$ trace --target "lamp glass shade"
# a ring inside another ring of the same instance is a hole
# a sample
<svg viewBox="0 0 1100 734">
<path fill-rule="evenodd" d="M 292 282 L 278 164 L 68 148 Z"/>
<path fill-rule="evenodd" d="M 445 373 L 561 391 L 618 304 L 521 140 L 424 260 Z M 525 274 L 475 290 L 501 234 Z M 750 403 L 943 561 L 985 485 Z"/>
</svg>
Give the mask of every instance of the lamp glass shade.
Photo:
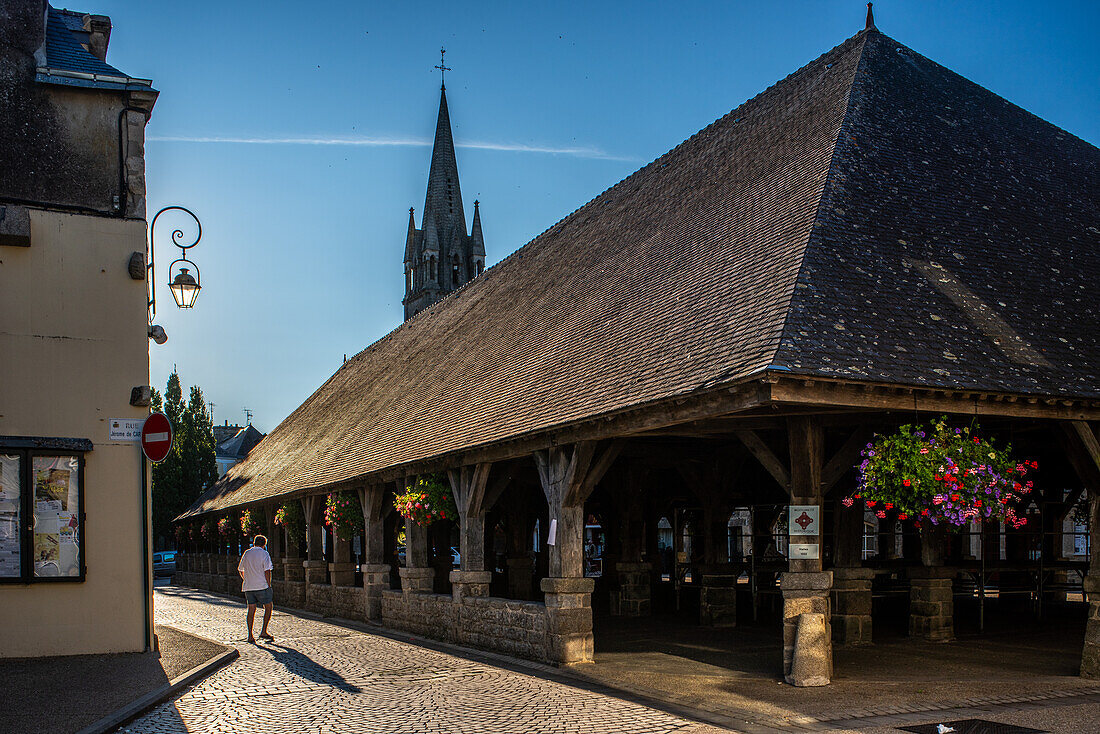
<svg viewBox="0 0 1100 734">
<path fill-rule="evenodd" d="M 181 268 L 179 273 L 175 277 L 169 284 L 172 295 L 176 303 L 179 308 L 192 308 L 196 299 L 201 286 L 189 272 L 188 268 Z"/>
</svg>

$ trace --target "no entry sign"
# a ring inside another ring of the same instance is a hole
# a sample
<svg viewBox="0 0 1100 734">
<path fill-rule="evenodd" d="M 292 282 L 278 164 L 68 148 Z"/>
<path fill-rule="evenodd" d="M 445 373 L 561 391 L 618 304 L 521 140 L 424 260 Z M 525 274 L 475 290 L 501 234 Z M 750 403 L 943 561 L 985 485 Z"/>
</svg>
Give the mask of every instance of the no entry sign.
<svg viewBox="0 0 1100 734">
<path fill-rule="evenodd" d="M 151 415 L 145 420 L 141 436 L 142 449 L 146 457 L 155 463 L 162 461 L 169 453 L 172 443 L 172 426 L 164 414 L 158 412 Z"/>
</svg>

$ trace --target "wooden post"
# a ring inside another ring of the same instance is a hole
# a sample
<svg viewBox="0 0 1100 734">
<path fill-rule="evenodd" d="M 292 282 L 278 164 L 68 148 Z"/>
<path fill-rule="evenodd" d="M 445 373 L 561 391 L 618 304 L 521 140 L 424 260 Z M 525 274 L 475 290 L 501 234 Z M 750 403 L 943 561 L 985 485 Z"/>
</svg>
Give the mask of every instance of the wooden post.
<svg viewBox="0 0 1100 734">
<path fill-rule="evenodd" d="M 360 486 L 357 490 L 364 516 L 363 545 L 363 561 L 362 568 L 365 606 L 364 615 L 368 621 L 378 623 L 382 622 L 382 591 L 389 587 L 391 568 L 385 561 L 385 540 L 384 531 L 386 515 L 393 510 L 392 503 L 386 503 L 387 495 L 385 485 L 375 484 Z"/>
<path fill-rule="evenodd" d="M 1090 559 L 1089 571 L 1084 580 L 1084 590 L 1089 606 L 1089 610 L 1082 655 L 1081 676 L 1100 679 L 1100 440 L 1094 428 L 1084 421 L 1072 421 L 1064 427 L 1067 438 L 1067 456 L 1088 492 Z"/>
<path fill-rule="evenodd" d="M 305 572 L 306 585 L 327 584 L 327 565 L 323 557 L 322 542 L 322 534 L 324 530 L 321 517 L 325 500 L 323 495 L 311 495 L 301 499 L 305 518 L 306 532 L 307 558 L 302 562 Z"/>
<path fill-rule="evenodd" d="M 832 572 L 823 572 L 820 550 L 821 535 L 797 536 L 804 543 L 819 544 L 818 558 L 789 559 L 789 571 L 782 576 L 781 582 L 784 604 L 784 675 L 787 682 L 797 686 L 817 686 L 829 684 L 832 674 L 832 641 L 830 599 Z M 823 430 L 815 418 L 808 416 L 796 416 L 787 419 L 790 466 L 791 504 L 821 506 L 823 501 Z"/>
<path fill-rule="evenodd" d="M 549 510 L 548 536 L 552 535 L 554 542 L 547 541 L 549 548 L 549 576 L 542 581 L 548 618 L 548 658 L 557 663 L 591 662 L 593 653 L 591 594 L 594 587 L 593 579 L 583 577 L 583 558 L 584 502 L 617 457 L 622 447 L 622 442 L 614 441 L 597 454 L 595 442 L 581 442 L 569 447 L 557 447 L 536 452 L 534 457 Z"/>
<path fill-rule="evenodd" d="M 480 463 L 449 471 L 448 476 L 459 514 L 460 534 L 460 570 L 450 572 L 453 599 L 460 604 L 465 597 L 488 596 L 492 573 L 485 569 L 485 526 L 488 507 L 485 500 L 492 463 Z"/>
</svg>

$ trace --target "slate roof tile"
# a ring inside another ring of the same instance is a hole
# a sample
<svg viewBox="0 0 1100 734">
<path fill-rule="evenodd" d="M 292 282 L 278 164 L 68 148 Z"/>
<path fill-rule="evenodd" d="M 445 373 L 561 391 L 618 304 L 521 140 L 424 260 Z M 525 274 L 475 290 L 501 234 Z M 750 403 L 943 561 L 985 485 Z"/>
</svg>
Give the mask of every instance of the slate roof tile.
<svg viewBox="0 0 1100 734">
<path fill-rule="evenodd" d="M 210 511 L 328 485 L 409 463 L 715 387 L 776 367 L 791 372 L 880 382 L 1047 394 L 1100 395 L 1100 322 L 1092 290 L 1100 279 L 1100 151 L 870 29 L 859 34 L 755 97 L 566 217 L 474 281 L 414 317 L 349 361 L 188 511 Z"/>
</svg>

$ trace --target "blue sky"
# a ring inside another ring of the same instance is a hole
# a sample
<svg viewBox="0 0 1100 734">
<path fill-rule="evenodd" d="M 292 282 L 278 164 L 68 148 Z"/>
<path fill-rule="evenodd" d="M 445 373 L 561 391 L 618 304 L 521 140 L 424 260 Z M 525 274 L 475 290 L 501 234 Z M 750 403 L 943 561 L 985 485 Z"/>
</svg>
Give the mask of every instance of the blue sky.
<svg viewBox="0 0 1100 734">
<path fill-rule="evenodd" d="M 133 76 L 152 78 L 161 95 L 146 134 L 150 215 L 163 205 L 183 204 L 201 216 L 205 236 L 191 254 L 201 269 L 203 289 L 194 311 L 177 311 L 163 282 L 158 282 L 159 322 L 169 332 L 168 344 L 151 346 L 151 381 L 161 388 L 175 364 L 185 384 L 199 384 L 215 405 L 215 421 L 243 421 L 242 407 L 252 408 L 256 427 L 269 432 L 352 355 L 401 323 L 402 260 L 408 208 L 423 204 L 438 98 L 439 46 L 447 46 L 448 95 L 467 217 L 480 198 L 489 263 L 496 262 L 612 184 L 864 27 L 865 3 L 842 1 L 632 3 L 307 3 L 194 0 L 182 3 L 101 1 L 79 9 L 111 15 L 114 27 L 107 60 Z M 894 0 L 874 4 L 878 29 L 917 51 L 1093 144 L 1100 144 L 1100 56 L 1095 39 L 1100 26 L 1100 3 L 1012 1 L 969 3 Z M 158 281 L 166 281 L 166 265 L 175 257 L 167 232 L 158 233 Z"/>
</svg>

